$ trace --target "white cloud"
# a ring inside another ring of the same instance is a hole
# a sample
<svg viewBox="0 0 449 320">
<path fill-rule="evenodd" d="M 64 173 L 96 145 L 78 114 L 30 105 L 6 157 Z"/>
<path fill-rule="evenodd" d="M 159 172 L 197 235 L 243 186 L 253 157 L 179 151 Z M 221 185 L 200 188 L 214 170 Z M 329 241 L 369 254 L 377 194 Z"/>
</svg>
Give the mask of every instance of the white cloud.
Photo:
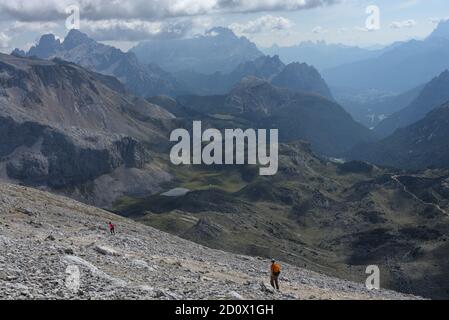
<svg viewBox="0 0 449 320">
<path fill-rule="evenodd" d="M 188 32 L 202 32 L 211 25 L 210 18 L 216 24 L 219 17 L 227 14 L 306 10 L 311 8 L 330 5 L 344 0 L 130 0 L 126 1 L 114 0 L 0 0 L 0 22 L 17 25 L 3 30 L 4 35 L 12 38 L 21 31 L 50 32 L 64 26 L 64 22 L 69 16 L 66 12 L 66 8 L 77 2 L 80 8 L 81 30 L 85 31 L 98 40 L 139 40 L 157 37 L 179 37 Z M 234 26 L 247 33 L 262 31 L 280 30 L 287 29 L 292 23 L 288 19 L 266 15 L 254 21 Z"/>
<path fill-rule="evenodd" d="M 183 36 L 191 29 L 193 24 L 192 21 L 183 21 L 169 22 L 163 21 L 151 22 L 139 20 L 121 20 L 113 19 L 111 20 L 85 21 L 81 21 L 81 29 L 89 34 L 90 36 L 99 41 L 115 40 L 130 41 L 138 41 L 147 39 L 162 38 L 178 38 Z"/>
<path fill-rule="evenodd" d="M 279 11 L 294 11 L 335 4 L 341 0 L 221 0 L 132 0 L 128 1 L 94 0 L 79 0 L 80 13 L 82 18 L 88 20 L 129 19 L 156 20 L 168 18 L 214 14 Z M 18 0 L 14 1 L 8 0 L 0 0 L 0 18 L 21 21 L 58 21 L 66 18 L 65 9 L 75 1 L 71 0 Z"/>
<path fill-rule="evenodd" d="M 433 24 L 439 24 L 440 22 L 444 22 L 448 20 L 449 20 L 449 15 L 448 17 L 442 18 L 438 18 L 434 17 L 429 19 L 429 22 Z"/>
<path fill-rule="evenodd" d="M 421 3 L 421 0 L 406 0 L 405 2 L 401 2 L 397 7 L 397 8 L 402 9 L 407 9 L 416 6 Z"/>
<path fill-rule="evenodd" d="M 317 34 L 324 34 L 328 32 L 328 30 L 320 26 L 317 26 L 312 29 L 312 33 Z"/>
<path fill-rule="evenodd" d="M 399 21 L 395 21 L 390 24 L 390 28 L 396 29 L 407 28 L 411 28 L 417 25 L 416 21 L 412 19 L 407 19 L 409 20 Z"/>
<path fill-rule="evenodd" d="M 255 34 L 259 33 L 280 31 L 289 29 L 294 26 L 294 23 L 288 19 L 280 16 L 265 15 L 260 17 L 256 19 L 243 24 L 239 23 L 234 23 L 228 26 L 232 30 L 237 34 Z"/>
<path fill-rule="evenodd" d="M 9 43 L 11 39 L 10 37 L 3 32 L 0 32 L 0 48 L 7 48 L 9 47 Z"/>
<path fill-rule="evenodd" d="M 42 32 L 51 33 L 53 29 L 54 29 L 58 28 L 58 24 L 54 22 L 25 22 L 15 21 L 11 26 L 7 28 L 7 32 L 14 35 L 29 31 Z"/>
<path fill-rule="evenodd" d="M 354 30 L 356 31 L 363 32 L 367 32 L 371 31 L 371 30 L 365 27 L 356 26 L 355 28 L 354 26 Z"/>
</svg>

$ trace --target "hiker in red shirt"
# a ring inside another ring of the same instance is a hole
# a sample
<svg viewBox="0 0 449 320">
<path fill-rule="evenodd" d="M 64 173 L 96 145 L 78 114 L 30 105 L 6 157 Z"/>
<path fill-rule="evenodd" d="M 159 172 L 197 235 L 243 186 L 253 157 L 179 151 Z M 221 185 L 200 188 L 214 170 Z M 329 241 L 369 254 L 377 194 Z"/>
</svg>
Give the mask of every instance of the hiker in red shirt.
<svg viewBox="0 0 449 320">
<path fill-rule="evenodd" d="M 110 234 L 115 234 L 115 226 L 116 225 L 112 224 L 112 222 L 109 222 L 109 226 Z"/>
</svg>

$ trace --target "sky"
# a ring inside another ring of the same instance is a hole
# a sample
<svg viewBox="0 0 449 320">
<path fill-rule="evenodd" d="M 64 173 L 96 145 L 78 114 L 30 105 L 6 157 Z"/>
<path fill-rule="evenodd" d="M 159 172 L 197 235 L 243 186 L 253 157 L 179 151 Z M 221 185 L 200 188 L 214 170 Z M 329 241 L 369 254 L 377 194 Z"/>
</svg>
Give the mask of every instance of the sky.
<svg viewBox="0 0 449 320">
<path fill-rule="evenodd" d="M 191 37 L 204 32 L 214 26 L 230 27 L 238 36 L 244 36 L 255 42 L 260 47 L 268 47 L 274 44 L 281 46 L 292 46 L 304 41 L 322 41 L 371 48 L 388 45 L 394 42 L 425 38 L 436 26 L 439 21 L 449 18 L 449 7 L 448 0 L 258 0 L 131 0 L 127 1 L 107 0 L 0 0 L 0 51 L 8 53 L 15 48 L 27 49 L 37 41 L 42 34 L 53 33 L 59 38 L 63 38 L 71 27 L 77 27 L 72 18 L 79 12 L 79 29 L 99 41 L 114 45 L 125 51 L 141 40 Z"/>
</svg>

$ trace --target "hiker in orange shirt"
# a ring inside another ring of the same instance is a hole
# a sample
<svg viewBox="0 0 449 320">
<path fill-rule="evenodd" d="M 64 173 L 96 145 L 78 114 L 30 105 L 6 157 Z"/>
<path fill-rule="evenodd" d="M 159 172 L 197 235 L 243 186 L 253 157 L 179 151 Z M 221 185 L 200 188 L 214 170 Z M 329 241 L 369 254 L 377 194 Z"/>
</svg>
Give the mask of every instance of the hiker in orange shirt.
<svg viewBox="0 0 449 320">
<path fill-rule="evenodd" d="M 272 259 L 271 263 L 272 262 L 270 270 L 271 272 L 270 282 L 271 286 L 279 291 L 279 285 L 278 281 L 281 269 L 280 265 L 277 263 L 276 263 L 275 259 Z"/>
</svg>

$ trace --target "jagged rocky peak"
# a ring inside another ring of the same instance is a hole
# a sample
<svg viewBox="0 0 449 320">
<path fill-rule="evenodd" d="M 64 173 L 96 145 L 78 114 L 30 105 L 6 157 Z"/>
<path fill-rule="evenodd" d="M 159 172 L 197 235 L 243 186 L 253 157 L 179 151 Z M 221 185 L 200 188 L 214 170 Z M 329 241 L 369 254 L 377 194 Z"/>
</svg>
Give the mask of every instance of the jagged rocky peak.
<svg viewBox="0 0 449 320">
<path fill-rule="evenodd" d="M 265 56 L 261 56 L 252 61 L 254 64 L 259 66 L 270 65 L 275 66 L 281 68 L 281 67 L 285 67 L 285 65 L 280 59 L 278 55 L 272 55 L 274 56 L 267 55 L 263 55 Z"/>
<path fill-rule="evenodd" d="M 56 54 L 57 51 L 61 49 L 61 44 L 60 40 L 56 38 L 54 34 L 44 34 L 40 39 L 37 45 L 30 48 L 30 49 L 27 55 L 45 59 L 50 57 Z"/>
<path fill-rule="evenodd" d="M 282 71 L 285 66 L 285 64 L 281 61 L 277 55 L 271 56 L 260 56 L 254 60 L 245 62 L 239 65 L 231 74 L 237 77 L 242 77 L 246 76 L 251 75 L 265 79 L 270 80 L 277 74 Z"/>
<path fill-rule="evenodd" d="M 304 63 L 295 62 L 289 64 L 273 79 L 272 84 L 281 87 L 287 88 L 291 90 L 315 93 L 332 100 L 333 98 L 330 90 L 326 83 L 319 73 L 314 67 Z"/>
<path fill-rule="evenodd" d="M 29 57 L 34 56 L 43 59 L 47 59 L 58 58 L 75 63 L 91 70 L 107 75 L 111 75 L 119 79 L 125 86 L 129 90 L 137 95 L 145 97 L 160 94 L 174 94 L 181 90 L 176 80 L 169 74 L 157 66 L 140 64 L 132 51 L 126 53 L 114 47 L 97 42 L 86 34 L 76 29 L 71 29 L 68 33 L 62 43 L 51 34 L 43 36 L 37 45 L 31 48 L 28 53 L 21 52 L 17 50 L 13 55 L 20 56 L 25 56 Z"/>
<path fill-rule="evenodd" d="M 88 37 L 88 35 L 78 30 L 75 29 L 71 29 L 65 38 L 63 44 L 62 44 L 65 50 L 70 50 L 78 46 L 83 44 L 87 44 L 95 42 L 94 40 Z"/>
<path fill-rule="evenodd" d="M 26 56 L 26 52 L 25 51 L 18 48 L 15 48 L 11 53 L 12 56 L 20 57 L 24 57 Z"/>
</svg>

